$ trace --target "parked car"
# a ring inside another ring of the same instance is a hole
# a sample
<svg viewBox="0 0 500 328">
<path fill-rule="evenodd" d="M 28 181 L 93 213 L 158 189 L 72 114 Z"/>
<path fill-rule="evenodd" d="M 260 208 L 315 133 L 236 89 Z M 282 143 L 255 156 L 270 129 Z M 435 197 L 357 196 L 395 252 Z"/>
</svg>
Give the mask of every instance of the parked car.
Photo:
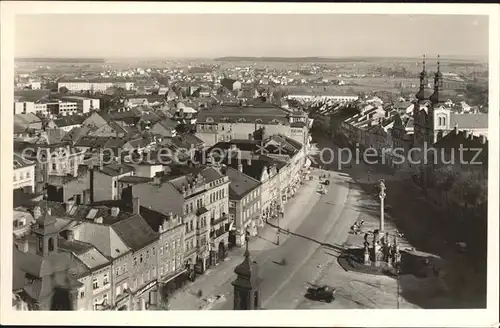
<svg viewBox="0 0 500 328">
<path fill-rule="evenodd" d="M 308 288 L 305 296 L 310 299 L 318 301 L 323 301 L 329 303 L 330 303 L 335 300 L 334 294 L 336 290 L 328 286 L 320 286 L 322 287 L 318 287 Z"/>
</svg>

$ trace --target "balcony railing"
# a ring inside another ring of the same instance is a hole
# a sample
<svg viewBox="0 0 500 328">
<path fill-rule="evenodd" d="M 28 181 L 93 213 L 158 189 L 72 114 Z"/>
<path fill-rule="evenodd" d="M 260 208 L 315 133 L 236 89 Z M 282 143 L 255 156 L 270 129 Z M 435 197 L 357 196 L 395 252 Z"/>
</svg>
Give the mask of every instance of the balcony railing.
<svg viewBox="0 0 500 328">
<path fill-rule="evenodd" d="M 220 227 L 221 228 L 216 229 L 212 229 L 210 233 L 210 237 L 211 239 L 215 239 L 228 232 L 229 230 L 229 224 L 225 224 Z"/>
</svg>

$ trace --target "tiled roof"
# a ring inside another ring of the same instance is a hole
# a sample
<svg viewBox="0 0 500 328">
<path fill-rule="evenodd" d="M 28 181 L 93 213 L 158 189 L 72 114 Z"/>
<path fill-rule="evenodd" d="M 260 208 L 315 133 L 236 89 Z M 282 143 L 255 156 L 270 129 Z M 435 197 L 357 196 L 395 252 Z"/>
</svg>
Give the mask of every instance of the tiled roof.
<svg viewBox="0 0 500 328">
<path fill-rule="evenodd" d="M 260 181 L 257 180 L 231 167 L 227 167 L 225 173 L 230 179 L 229 194 L 230 199 L 238 200 L 243 198 L 247 194 L 256 188 L 260 185 Z"/>
<path fill-rule="evenodd" d="M 450 113 L 450 125 L 452 128 L 456 125 L 458 125 L 458 128 L 466 130 L 469 129 L 488 129 L 488 114 L 460 114 Z"/>
<path fill-rule="evenodd" d="M 204 143 L 203 140 L 200 139 L 193 134 L 191 133 L 185 133 L 178 135 L 170 139 L 172 144 L 179 148 L 189 149 L 192 147 L 190 146 L 195 147 L 199 146 Z"/>
<path fill-rule="evenodd" d="M 133 250 L 138 250 L 151 243 L 158 238 L 158 234 L 154 232 L 144 219 L 139 215 L 135 215 L 131 217 L 113 224 L 112 227 L 113 229 L 126 245 Z"/>
<path fill-rule="evenodd" d="M 110 176 L 116 176 L 134 171 L 134 167 L 124 164 L 118 164 L 112 163 L 114 164 L 109 164 L 103 167 L 100 171 L 101 172 Z M 120 174 L 120 170 L 121 168 L 121 172 Z"/>
<path fill-rule="evenodd" d="M 14 123 L 16 123 L 22 125 L 26 125 L 36 123 L 41 123 L 41 119 L 39 117 L 32 113 L 29 113 L 25 114 L 15 114 L 14 117 Z"/>
<path fill-rule="evenodd" d="M 252 106 L 254 107 L 246 106 L 239 107 L 237 106 L 221 106 L 210 109 L 199 111 L 197 119 L 197 123 L 210 123 L 211 119 L 214 122 L 243 122 L 251 123 L 272 124 L 275 119 L 278 123 L 285 125 L 289 124 L 288 116 L 288 112 L 278 107 L 268 105 L 264 106 Z"/>
<path fill-rule="evenodd" d="M 79 115 L 71 115 L 69 116 L 64 116 L 55 120 L 54 121 L 57 127 L 65 127 L 75 125 L 80 125 L 85 121 L 86 117 Z"/>
<path fill-rule="evenodd" d="M 24 167 L 35 165 L 36 163 L 24 158 L 20 154 L 14 153 L 13 156 L 13 168 L 14 170 L 17 169 Z"/>
<path fill-rule="evenodd" d="M 204 169 L 199 173 L 204 177 L 206 183 L 208 183 L 214 181 L 223 177 L 223 175 L 217 170 L 212 167 L 208 167 Z"/>
<path fill-rule="evenodd" d="M 468 163 L 472 163 L 473 158 L 475 163 L 480 162 L 484 164 L 488 163 L 488 141 L 484 139 L 485 143 L 483 145 L 483 138 L 469 134 L 465 131 L 453 130 L 434 144 L 432 148 L 442 149 L 446 149 L 450 151 L 454 150 L 455 152 L 459 151 L 461 145 L 463 148 L 463 160 Z M 481 153 L 478 155 L 476 149 L 482 149 Z M 460 159 L 455 156 L 455 160 L 459 163 Z M 449 161 L 450 157 L 444 159 Z"/>
<path fill-rule="evenodd" d="M 264 168 L 265 167 L 269 167 L 269 162 L 262 160 L 251 160 L 251 162 L 244 160 L 231 159 L 230 161 L 228 157 L 226 157 L 223 162 L 226 165 L 238 170 L 238 165 L 241 164 L 243 173 L 259 181 L 260 181 Z"/>
<path fill-rule="evenodd" d="M 75 146 L 78 147 L 100 148 L 103 148 L 108 141 L 109 141 L 109 137 L 89 136 L 83 136 L 76 142 Z"/>
<path fill-rule="evenodd" d="M 167 118 L 162 120 L 161 120 L 156 123 L 156 124 L 160 124 L 163 127 L 168 130 L 175 130 L 175 129 L 178 125 L 177 121 L 173 120 L 169 118 Z"/>
</svg>

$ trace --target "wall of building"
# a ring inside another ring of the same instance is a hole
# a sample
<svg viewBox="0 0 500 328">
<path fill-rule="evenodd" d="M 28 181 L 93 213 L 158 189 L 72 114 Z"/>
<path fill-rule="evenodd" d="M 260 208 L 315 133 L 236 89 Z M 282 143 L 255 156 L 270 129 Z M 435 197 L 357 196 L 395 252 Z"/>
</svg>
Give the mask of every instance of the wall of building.
<svg viewBox="0 0 500 328">
<path fill-rule="evenodd" d="M 161 172 L 164 170 L 162 165 L 133 165 L 135 170 L 135 175 L 141 177 L 145 177 L 152 178 L 154 177 L 156 173 Z"/>
<path fill-rule="evenodd" d="M 114 305 L 115 304 L 123 299 L 122 298 L 126 296 L 125 290 L 131 287 L 131 280 L 130 269 L 132 266 L 132 256 L 130 253 L 118 258 L 113 259 L 112 272 L 113 277 L 112 284 L 112 289 L 111 291 Z"/>
<path fill-rule="evenodd" d="M 179 225 L 179 220 L 177 217 L 176 219 L 167 221 L 166 225 L 162 228 L 162 232 L 160 236 L 159 252 L 158 257 L 158 277 L 164 281 L 168 280 L 168 277 L 173 276 L 175 273 L 184 268 L 184 253 L 185 249 L 184 232 L 184 226 L 181 220 Z"/>
<path fill-rule="evenodd" d="M 91 280 L 92 290 L 92 305 L 95 311 L 100 309 L 95 307 L 96 304 L 102 304 L 104 305 L 103 301 L 105 301 L 107 305 L 112 304 L 113 301 L 112 296 L 112 286 L 111 282 L 112 280 L 112 276 L 111 265 L 109 265 L 104 268 L 92 272 Z"/>
<path fill-rule="evenodd" d="M 13 170 L 13 189 L 17 189 L 26 188 L 30 192 L 34 192 L 35 188 L 35 165 L 31 165 L 29 166 L 20 168 Z"/>
</svg>

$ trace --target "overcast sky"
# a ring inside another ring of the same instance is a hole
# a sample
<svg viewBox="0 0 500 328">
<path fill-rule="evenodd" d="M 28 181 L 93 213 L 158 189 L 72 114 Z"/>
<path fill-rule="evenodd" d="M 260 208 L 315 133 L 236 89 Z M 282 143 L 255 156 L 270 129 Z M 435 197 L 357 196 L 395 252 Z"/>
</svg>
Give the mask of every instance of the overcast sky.
<svg viewBox="0 0 500 328">
<path fill-rule="evenodd" d="M 191 57 L 195 58 L 225 56 L 361 56 L 412 57 L 424 54 L 432 55 L 467 57 L 488 55 L 488 18 L 484 16 L 434 15 L 351 15 L 329 14 L 313 15 L 211 14 L 138 14 L 134 15 L 104 14 L 53 14 L 49 15 L 21 15 L 16 17 L 15 28 L 15 53 L 17 57 Z"/>
</svg>

